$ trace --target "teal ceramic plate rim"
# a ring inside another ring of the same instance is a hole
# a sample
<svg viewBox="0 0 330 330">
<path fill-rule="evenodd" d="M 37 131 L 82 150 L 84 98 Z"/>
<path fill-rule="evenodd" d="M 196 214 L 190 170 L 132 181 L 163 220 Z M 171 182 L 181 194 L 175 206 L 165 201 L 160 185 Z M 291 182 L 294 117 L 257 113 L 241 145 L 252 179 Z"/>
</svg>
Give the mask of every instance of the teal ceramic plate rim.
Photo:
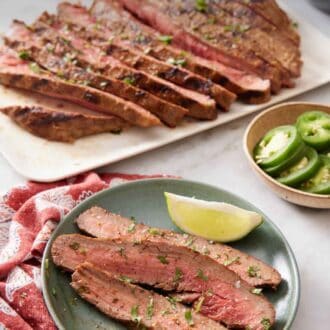
<svg viewBox="0 0 330 330">
<path fill-rule="evenodd" d="M 82 213 L 85 209 L 85 204 L 95 201 L 108 194 L 110 190 L 112 194 L 116 190 L 131 186 L 142 185 L 146 183 L 168 182 L 183 183 L 202 186 L 208 189 L 213 189 L 223 193 L 235 199 L 242 201 L 257 212 L 258 212 L 263 216 L 264 220 L 270 224 L 273 229 L 283 242 L 288 254 L 289 260 L 291 262 L 292 270 L 291 276 L 292 276 L 296 287 L 292 295 L 293 295 L 292 301 L 290 305 L 291 310 L 285 324 L 285 329 L 289 330 L 296 316 L 300 298 L 300 277 L 297 262 L 293 252 L 288 242 L 276 224 L 275 224 L 259 209 L 252 204 L 241 197 L 228 191 L 215 186 L 195 181 L 179 179 L 159 178 L 153 179 L 145 179 L 124 183 L 118 186 L 100 191 L 78 205 L 68 213 L 55 230 L 52 235 L 46 246 L 43 256 L 41 268 L 42 284 L 42 289 L 47 308 L 56 324 L 59 329 L 66 329 L 55 312 L 50 298 L 50 294 L 47 290 L 46 262 L 46 258 L 50 253 L 51 246 L 60 231 L 62 226 L 70 216 L 73 213 Z"/>
</svg>

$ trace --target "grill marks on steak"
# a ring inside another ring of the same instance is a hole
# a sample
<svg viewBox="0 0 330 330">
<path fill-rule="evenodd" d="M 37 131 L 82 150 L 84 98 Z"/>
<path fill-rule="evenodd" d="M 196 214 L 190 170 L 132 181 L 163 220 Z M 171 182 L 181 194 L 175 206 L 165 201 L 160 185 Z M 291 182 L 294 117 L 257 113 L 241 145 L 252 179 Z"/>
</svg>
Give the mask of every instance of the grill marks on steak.
<svg viewBox="0 0 330 330">
<path fill-rule="evenodd" d="M 110 273 L 96 268 L 91 263 L 84 263 L 77 267 L 72 276 L 72 280 L 71 285 L 81 297 L 94 305 L 105 314 L 122 322 L 132 327 L 144 327 L 148 329 L 161 330 L 189 330 L 191 327 L 185 316 L 189 309 L 178 303 L 174 305 L 167 299 L 163 296 L 154 292 L 146 290 L 133 284 L 124 281 Z M 207 330 L 226 329 L 218 323 L 191 310 L 194 329 Z M 136 312 L 132 314 L 132 310 Z"/>
<path fill-rule="evenodd" d="M 53 141 L 68 142 L 74 142 L 76 139 L 90 135 L 107 132 L 118 133 L 128 125 L 121 119 L 115 116 L 111 116 L 73 112 L 67 112 L 56 109 L 48 108 L 37 106 L 12 106 L 10 107 L 1 108 L 0 111 L 10 117 L 18 125 L 34 135 Z"/>
<path fill-rule="evenodd" d="M 66 3 L 59 4 L 58 9 L 59 16 L 66 21 L 75 21 L 76 24 L 87 26 L 97 26 L 97 33 L 108 39 L 115 36 L 131 47 L 136 48 L 161 61 L 168 62 L 181 63 L 184 68 L 224 86 L 224 87 L 238 95 L 242 99 L 252 103 L 259 103 L 267 101 L 270 97 L 269 88 L 269 81 L 266 81 L 256 76 L 227 67 L 217 62 L 211 62 L 165 44 L 158 39 L 162 36 L 156 31 L 138 21 L 128 12 L 121 7 L 118 2 L 103 0 L 95 0 L 89 12 L 83 7 Z"/>
<path fill-rule="evenodd" d="M 55 37 L 50 44 L 44 39 L 33 33 L 21 22 L 16 22 L 14 28 L 15 33 L 6 41 L 14 48 L 27 50 L 27 55 L 41 66 L 64 79 L 82 85 L 86 85 L 117 96 L 137 104 L 159 117 L 164 123 L 172 127 L 177 125 L 188 111 L 183 108 L 167 102 L 145 91 L 139 89 L 120 80 L 109 78 L 77 66 L 76 53 L 72 51 L 61 38 Z M 48 51 L 51 46 L 52 52 Z"/>
<path fill-rule="evenodd" d="M 156 235 L 153 235 L 149 227 L 145 225 L 136 223 L 131 220 L 112 213 L 99 207 L 93 207 L 82 213 L 76 220 L 78 227 L 83 231 L 95 237 L 107 239 L 119 239 L 123 237 L 132 242 L 137 242 L 141 240 L 150 240 L 154 242 L 167 242 L 176 246 L 187 247 L 208 256 L 237 274 L 241 278 L 252 286 L 256 286 L 261 287 L 265 286 L 275 288 L 281 283 L 281 276 L 274 268 L 251 256 L 231 247 L 223 244 L 217 243 L 212 244 L 205 239 L 162 229 L 156 229 Z"/>
<path fill-rule="evenodd" d="M 172 35 L 174 43 L 186 50 L 210 60 L 214 60 L 236 68 L 259 74 L 261 77 L 271 80 L 272 92 L 278 92 L 282 85 L 280 73 L 277 68 L 273 66 L 250 50 L 243 48 L 238 45 L 233 46 L 233 40 L 223 35 L 218 37 L 214 35 L 202 35 L 196 27 L 200 23 L 194 19 L 195 15 L 195 1 L 184 1 L 178 0 L 174 1 L 162 1 L 146 0 L 142 1 L 132 0 L 120 0 L 127 9 L 135 14 L 142 20 L 163 33 Z M 184 15 L 187 10 L 193 10 L 194 14 L 191 18 Z"/>
<path fill-rule="evenodd" d="M 252 287 L 245 282 L 239 279 L 237 275 L 208 257 L 184 247 L 176 246 L 163 242 L 143 241 L 139 243 L 134 243 L 126 241 L 106 240 L 91 238 L 80 235 L 75 234 L 71 235 L 64 235 L 57 237 L 52 246 L 51 253 L 55 264 L 71 271 L 84 262 L 88 262 L 117 276 L 125 276 L 140 284 L 145 284 L 168 291 L 187 292 L 195 292 L 204 297 L 200 312 L 212 319 L 223 322 L 230 327 L 249 327 L 255 330 L 264 330 L 263 323 L 266 318 L 270 324 L 274 324 L 275 312 L 271 304 L 261 295 L 251 293 Z"/>
<path fill-rule="evenodd" d="M 180 66 L 176 66 L 169 63 L 160 61 L 150 56 L 138 49 L 129 45 L 121 40 L 121 38 L 112 38 L 116 35 L 112 34 L 109 38 L 105 37 L 103 31 L 98 31 L 99 27 L 94 20 L 94 24 L 89 23 L 85 29 L 86 26 L 82 25 L 83 28 L 79 34 L 86 39 L 90 39 L 93 45 L 101 48 L 108 54 L 129 66 L 133 68 L 161 78 L 168 81 L 185 88 L 208 96 L 214 99 L 221 108 L 227 110 L 236 97 L 236 96 L 221 86 L 213 83 L 212 81 L 187 70 Z M 72 15 L 63 15 L 64 8 L 59 13 L 58 17 L 68 23 L 77 25 L 81 24 L 79 17 Z M 104 38 L 111 41 L 104 42 Z"/>
<path fill-rule="evenodd" d="M 213 119 L 216 114 L 216 106 L 214 101 L 208 97 L 199 93 L 185 89 L 181 87 L 152 75 L 134 69 L 127 66 L 118 60 L 105 54 L 101 49 L 92 45 L 87 41 L 77 36 L 76 31 L 70 30 L 68 25 L 58 21 L 56 18 L 45 13 L 39 19 L 33 26 L 34 32 L 47 39 L 52 40 L 56 39 L 58 34 L 66 43 L 70 44 L 70 47 L 77 52 L 77 58 L 81 64 L 84 63 L 84 67 L 99 71 L 105 76 L 120 80 L 129 80 L 134 86 L 147 91 L 167 101 L 188 109 L 188 115 L 194 118 L 201 119 Z"/>
<path fill-rule="evenodd" d="M 86 86 L 82 86 L 70 83 L 62 80 L 42 69 L 35 63 L 31 63 L 19 59 L 14 51 L 6 47 L 0 48 L 0 82 L 4 85 L 37 92 L 42 94 L 60 99 L 67 100 L 86 107 L 92 110 L 108 114 L 115 115 L 135 125 L 146 127 L 157 125 L 160 123 L 158 119 L 147 111 L 133 103 L 125 101 L 120 98 Z"/>
</svg>

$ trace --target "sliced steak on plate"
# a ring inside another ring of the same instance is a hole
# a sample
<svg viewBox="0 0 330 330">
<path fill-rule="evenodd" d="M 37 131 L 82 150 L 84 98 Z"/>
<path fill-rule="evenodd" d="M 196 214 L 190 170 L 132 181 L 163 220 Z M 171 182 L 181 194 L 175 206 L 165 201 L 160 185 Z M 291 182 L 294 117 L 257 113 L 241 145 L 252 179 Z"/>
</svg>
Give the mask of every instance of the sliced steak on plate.
<svg viewBox="0 0 330 330">
<path fill-rule="evenodd" d="M 146 109 L 158 117 L 166 124 L 173 127 L 179 124 L 183 117 L 188 111 L 183 108 L 167 102 L 147 92 L 133 86 L 121 80 L 113 79 L 78 66 L 78 60 L 75 58 L 76 54 L 68 49 L 67 44 L 60 38 L 54 39 L 51 45 L 52 52 L 48 51 L 50 46 L 47 40 L 41 38 L 30 30 L 23 23 L 15 21 L 13 29 L 15 32 L 6 41 L 11 47 L 24 52 L 25 56 L 36 62 L 42 67 L 55 74 L 65 80 L 79 84 L 92 87 L 117 96 L 134 103 Z"/>
<path fill-rule="evenodd" d="M 189 110 L 188 115 L 197 119 L 214 119 L 217 113 L 215 101 L 205 95 L 189 90 L 183 88 L 160 78 L 129 67 L 113 57 L 107 55 L 99 48 L 92 45 L 87 41 L 82 39 L 72 30 L 68 31 L 67 25 L 60 22 L 53 16 L 44 13 L 33 26 L 34 32 L 44 37 L 49 39 L 51 44 L 59 35 L 76 53 L 80 63 L 85 63 L 86 70 L 91 67 L 95 70 L 99 70 L 104 75 L 116 79 L 130 82 L 134 86 L 147 91 L 167 101 L 185 108 Z"/>
<path fill-rule="evenodd" d="M 119 277 L 98 268 L 89 263 L 83 263 L 73 272 L 71 285 L 82 298 L 94 305 L 105 314 L 127 325 L 131 328 L 162 330 L 187 330 L 192 328 L 198 330 L 220 330 L 225 328 L 218 323 L 178 303 L 174 303 L 170 300 L 163 296 L 130 283 L 127 279 Z"/>
<path fill-rule="evenodd" d="M 37 106 L 12 106 L 10 107 L 0 108 L 0 111 L 8 116 L 18 125 L 34 135 L 53 141 L 68 142 L 72 143 L 79 138 L 95 134 L 109 132 L 117 134 L 128 125 L 123 120 L 117 117 L 104 115 L 96 113 L 94 114 L 90 114 L 74 112 L 67 112 L 56 109 Z"/>
<path fill-rule="evenodd" d="M 125 240 L 108 240 L 93 238 L 76 234 L 58 236 L 52 245 L 51 252 L 54 264 L 73 272 L 77 266 L 86 261 L 117 276 L 126 276 L 136 283 L 149 285 L 166 291 L 191 292 L 199 293 L 204 298 L 200 308 L 202 314 L 214 320 L 222 322 L 230 327 L 250 328 L 254 330 L 263 330 L 265 321 L 271 326 L 275 319 L 275 310 L 263 295 L 257 295 L 253 293 L 253 288 L 244 281 L 239 278 L 236 274 L 207 256 L 203 255 L 188 248 L 162 242 L 143 241 L 139 242 L 132 242 Z"/>
<path fill-rule="evenodd" d="M 77 25 L 90 26 L 97 26 L 97 34 L 108 40 L 115 37 L 121 40 L 126 44 L 142 51 L 155 58 L 164 62 L 169 62 L 183 67 L 186 69 L 222 85 L 236 94 L 243 100 L 251 103 L 255 102 L 260 103 L 269 99 L 269 81 L 263 80 L 257 76 L 228 67 L 216 62 L 212 62 L 183 51 L 166 44 L 162 40 L 162 35 L 156 31 L 136 20 L 129 12 L 125 10 L 117 3 L 113 1 L 101 0 L 96 0 L 89 12 L 85 7 L 65 3 L 60 3 L 58 7 L 58 12 L 61 18 L 66 21 L 74 21 Z"/>
<path fill-rule="evenodd" d="M 90 87 L 73 84 L 63 80 L 53 75 L 39 67 L 35 62 L 30 62 L 20 59 L 14 51 L 6 47 L 0 48 L 0 83 L 7 86 L 19 88 L 40 93 L 52 97 L 69 101 L 86 107 L 92 110 L 108 114 L 115 115 L 134 125 L 144 127 L 148 127 L 161 124 L 159 119 L 141 107 L 131 102 L 126 101 L 113 95 L 108 94 Z"/>
<path fill-rule="evenodd" d="M 139 223 L 112 213 L 100 207 L 93 207 L 82 213 L 76 220 L 78 227 L 83 231 L 95 237 L 108 239 L 118 239 L 122 237 L 133 242 L 144 240 L 151 240 L 155 242 L 167 242 L 176 246 L 184 246 L 206 255 L 218 262 L 237 274 L 241 278 L 251 285 L 261 287 L 265 286 L 275 288 L 281 283 L 281 276 L 274 268 L 247 254 L 224 244 L 210 242 L 202 238 L 158 228 L 154 230 L 146 225 Z"/>
<path fill-rule="evenodd" d="M 160 31 L 161 33 L 173 36 L 173 42 L 180 47 L 197 55 L 210 60 L 214 60 L 229 66 L 242 70 L 255 73 L 266 79 L 270 79 L 272 90 L 275 93 L 279 91 L 282 85 L 281 74 L 277 68 L 257 55 L 252 50 L 247 50 L 235 44 L 233 40 L 223 35 L 218 34 L 218 27 L 213 30 L 211 34 L 202 34 L 199 30 L 199 22 L 194 19 L 189 19 L 184 13 L 189 10 L 199 11 L 195 9 L 196 2 L 185 0 L 167 1 L 145 0 L 141 1 L 135 0 L 120 0 L 128 10 L 132 12 L 143 21 Z"/>
</svg>

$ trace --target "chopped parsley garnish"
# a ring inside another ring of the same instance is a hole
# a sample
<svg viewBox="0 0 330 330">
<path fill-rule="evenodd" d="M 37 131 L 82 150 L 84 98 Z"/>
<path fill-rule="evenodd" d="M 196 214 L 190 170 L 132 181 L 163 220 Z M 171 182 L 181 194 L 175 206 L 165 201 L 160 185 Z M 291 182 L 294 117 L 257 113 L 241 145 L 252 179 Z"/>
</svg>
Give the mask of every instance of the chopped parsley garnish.
<svg viewBox="0 0 330 330">
<path fill-rule="evenodd" d="M 158 37 L 158 40 L 162 42 L 167 45 L 171 44 L 173 39 L 173 36 L 167 35 L 162 35 Z"/>
<path fill-rule="evenodd" d="M 134 85 L 135 81 L 135 78 L 131 76 L 128 76 L 124 78 L 123 81 L 125 83 L 129 85 Z"/>
<path fill-rule="evenodd" d="M 148 231 L 149 234 L 156 236 L 156 235 L 160 235 L 160 232 L 155 228 L 149 228 Z"/>
<path fill-rule="evenodd" d="M 177 284 L 178 284 L 178 282 L 182 279 L 183 275 L 182 270 L 180 268 L 176 268 L 175 270 L 175 274 L 173 280 L 174 283 Z"/>
<path fill-rule="evenodd" d="M 207 1 L 205 0 L 195 0 L 195 8 L 197 11 L 204 12 L 207 10 Z"/>
<path fill-rule="evenodd" d="M 147 306 L 146 314 L 148 319 L 150 320 L 152 317 L 154 313 L 154 301 L 152 297 L 151 297 Z"/>
<path fill-rule="evenodd" d="M 197 272 L 197 277 L 198 277 L 204 281 L 207 281 L 208 279 L 208 278 L 201 269 L 198 269 Z"/>
<path fill-rule="evenodd" d="M 186 59 L 181 59 L 169 58 L 166 62 L 169 64 L 176 66 L 181 66 L 181 67 L 186 65 L 187 63 Z"/>
<path fill-rule="evenodd" d="M 205 299 L 205 297 L 203 296 L 201 296 L 198 301 L 195 308 L 195 312 L 198 313 L 200 312 L 202 305 Z"/>
<path fill-rule="evenodd" d="M 249 266 L 247 272 L 250 278 L 251 277 L 258 277 L 258 274 L 259 268 L 255 266 Z"/>
<path fill-rule="evenodd" d="M 234 263 L 239 261 L 240 257 L 238 255 L 237 257 L 230 259 L 227 258 L 227 260 L 225 260 L 223 264 L 225 265 L 223 266 L 228 266 Z"/>
<path fill-rule="evenodd" d="M 261 322 L 262 326 L 263 324 L 264 330 L 269 330 L 271 328 L 271 324 L 269 319 L 267 318 L 263 318 Z"/>
<path fill-rule="evenodd" d="M 34 73 L 39 74 L 41 70 L 40 69 L 40 68 L 38 64 L 34 62 L 33 62 L 29 64 L 29 67 Z"/>
<path fill-rule="evenodd" d="M 168 264 L 169 263 L 167 259 L 166 260 L 166 256 L 158 255 L 157 257 L 159 261 L 163 264 Z"/>
<path fill-rule="evenodd" d="M 260 295 L 262 292 L 262 288 L 255 288 L 251 290 L 251 293 L 258 295 Z"/>
<path fill-rule="evenodd" d="M 23 50 L 19 52 L 18 55 L 20 59 L 25 60 L 29 60 L 30 58 L 30 54 L 27 52 L 29 51 Z"/>
<path fill-rule="evenodd" d="M 128 227 L 127 232 L 130 233 L 134 232 L 136 227 L 136 223 L 132 222 L 134 223 L 131 223 Z"/>
<path fill-rule="evenodd" d="M 243 33 L 249 30 L 250 28 L 250 26 L 245 24 L 238 24 L 234 25 L 227 25 L 223 27 L 224 31 L 226 32 Z"/>
<path fill-rule="evenodd" d="M 131 318 L 133 322 L 139 323 L 141 321 L 141 317 L 139 315 L 139 310 L 138 312 L 139 307 L 140 306 L 136 305 L 131 308 Z"/>
<path fill-rule="evenodd" d="M 123 282 L 126 283 L 132 283 L 133 280 L 130 278 L 126 276 L 122 275 L 118 277 L 118 279 Z"/>
<path fill-rule="evenodd" d="M 191 310 L 187 310 L 185 313 L 185 318 L 188 324 L 188 325 L 192 326 L 194 324 L 192 316 L 192 314 Z"/>
<path fill-rule="evenodd" d="M 74 242 L 70 244 L 69 247 L 74 250 L 75 250 L 75 251 L 79 249 L 80 245 L 78 242 Z"/>
</svg>

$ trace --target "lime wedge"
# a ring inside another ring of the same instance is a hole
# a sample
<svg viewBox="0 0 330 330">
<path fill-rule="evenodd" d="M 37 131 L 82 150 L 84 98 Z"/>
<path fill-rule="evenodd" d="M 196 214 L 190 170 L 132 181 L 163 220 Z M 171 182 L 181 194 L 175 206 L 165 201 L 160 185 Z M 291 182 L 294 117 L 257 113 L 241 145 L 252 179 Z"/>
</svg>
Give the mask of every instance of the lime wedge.
<svg viewBox="0 0 330 330">
<path fill-rule="evenodd" d="M 182 230 L 187 233 L 199 236 L 213 241 L 228 242 L 237 240 L 244 237 L 263 222 L 262 216 L 254 212 L 248 211 L 227 203 L 206 201 L 165 192 L 166 201 L 169 214 L 173 222 Z"/>
</svg>

